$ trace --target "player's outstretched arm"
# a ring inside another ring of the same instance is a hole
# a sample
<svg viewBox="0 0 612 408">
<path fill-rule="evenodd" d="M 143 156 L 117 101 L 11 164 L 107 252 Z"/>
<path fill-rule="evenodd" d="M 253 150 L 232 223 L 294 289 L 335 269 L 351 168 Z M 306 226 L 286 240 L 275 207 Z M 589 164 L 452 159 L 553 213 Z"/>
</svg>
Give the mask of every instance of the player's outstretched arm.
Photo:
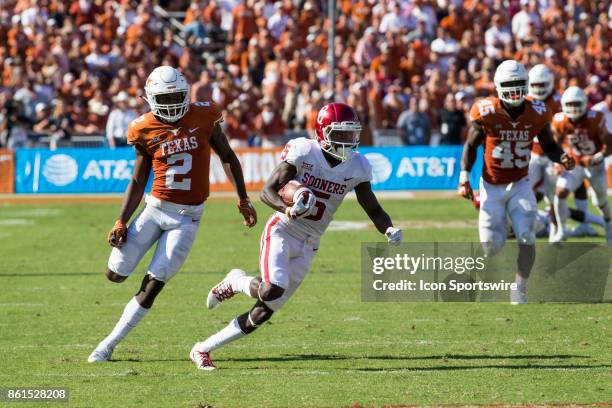
<svg viewBox="0 0 612 408">
<path fill-rule="evenodd" d="M 575 164 L 574 160 L 566 153 L 565 153 L 560 145 L 554 140 L 550 125 L 547 124 L 541 131 L 538 135 L 538 139 L 542 148 L 548 157 L 554 162 L 559 163 L 563 165 L 565 169 L 570 170 L 574 168 Z"/>
<path fill-rule="evenodd" d="M 476 160 L 478 146 L 484 141 L 485 133 L 481 125 L 477 121 L 473 121 L 470 126 L 465 144 L 463 149 L 461 161 L 461 170 L 458 190 L 458 194 L 466 199 L 473 200 L 473 192 L 469 182 L 469 174 Z"/>
<path fill-rule="evenodd" d="M 144 149 L 138 145 L 135 145 L 136 155 L 134 170 L 132 177 L 125 192 L 119 218 L 116 221 L 108 236 L 108 241 L 111 246 L 116 247 L 121 247 L 127 239 L 127 223 L 137 208 L 143 196 L 150 172 L 152 164 L 152 159 Z"/>
<path fill-rule="evenodd" d="M 371 182 L 362 182 L 355 187 L 355 192 L 359 203 L 380 233 L 385 234 L 389 242 L 398 243 L 402 241 L 402 229 L 394 228 L 391 219 L 381 206 L 371 188 Z"/>
<path fill-rule="evenodd" d="M 290 181 L 293 180 L 297 172 L 297 168 L 293 165 L 284 161 L 283 161 L 274 169 L 261 192 L 261 200 L 266 204 L 275 210 L 285 213 L 287 207 L 278 193 L 278 191 Z"/>
<path fill-rule="evenodd" d="M 236 189 L 239 199 L 238 210 L 243 215 L 245 226 L 252 227 L 257 223 L 257 215 L 255 210 L 248 197 L 245 184 L 241 165 L 237 156 L 230 146 L 218 122 L 213 129 L 210 141 L 211 146 L 217 154 L 224 165 L 229 167 L 229 171 L 231 175 L 232 181 Z"/>
</svg>

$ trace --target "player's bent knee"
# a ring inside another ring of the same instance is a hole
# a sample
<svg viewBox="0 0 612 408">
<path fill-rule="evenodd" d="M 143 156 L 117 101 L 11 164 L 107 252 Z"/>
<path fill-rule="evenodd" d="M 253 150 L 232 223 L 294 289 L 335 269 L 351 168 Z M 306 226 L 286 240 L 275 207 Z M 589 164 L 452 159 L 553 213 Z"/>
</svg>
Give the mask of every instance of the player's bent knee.
<svg viewBox="0 0 612 408">
<path fill-rule="evenodd" d="M 570 191 L 564 188 L 558 188 L 556 192 L 556 194 L 559 198 L 564 199 L 565 199 L 569 196 L 570 192 Z"/>
<path fill-rule="evenodd" d="M 258 296 L 261 301 L 272 301 L 277 299 L 281 297 L 284 293 L 285 289 L 277 285 L 270 283 L 266 282 L 262 282 L 258 290 Z"/>
<path fill-rule="evenodd" d="M 245 313 L 237 318 L 237 321 L 240 328 L 245 334 L 249 334 L 255 330 L 261 325 L 270 319 L 275 312 L 259 301 L 249 312 Z"/>
<path fill-rule="evenodd" d="M 157 296 L 162 290 L 165 285 L 165 282 L 155 279 L 149 275 L 145 275 L 141 284 L 141 287 L 135 296 L 140 305 L 144 308 L 151 308 Z"/>
<path fill-rule="evenodd" d="M 525 231 L 517 235 L 517 241 L 521 244 L 533 245 L 536 241 L 536 236 L 534 232 L 532 231 Z"/>
<path fill-rule="evenodd" d="M 112 282 L 116 283 L 120 283 L 127 279 L 127 276 L 123 276 L 118 274 L 115 272 L 109 269 L 107 269 L 106 274 L 107 279 Z"/>
</svg>

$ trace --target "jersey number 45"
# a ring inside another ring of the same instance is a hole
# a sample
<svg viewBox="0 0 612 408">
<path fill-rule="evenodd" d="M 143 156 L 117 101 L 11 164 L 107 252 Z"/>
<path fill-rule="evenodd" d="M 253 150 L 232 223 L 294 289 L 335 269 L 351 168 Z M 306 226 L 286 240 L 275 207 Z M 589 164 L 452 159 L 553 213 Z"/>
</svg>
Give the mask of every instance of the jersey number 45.
<svg viewBox="0 0 612 408">
<path fill-rule="evenodd" d="M 515 142 L 514 149 L 511 142 L 507 141 L 503 141 L 494 147 L 492 154 L 493 158 L 500 159 L 502 168 L 524 168 L 529 164 L 530 148 L 530 142 Z"/>
</svg>

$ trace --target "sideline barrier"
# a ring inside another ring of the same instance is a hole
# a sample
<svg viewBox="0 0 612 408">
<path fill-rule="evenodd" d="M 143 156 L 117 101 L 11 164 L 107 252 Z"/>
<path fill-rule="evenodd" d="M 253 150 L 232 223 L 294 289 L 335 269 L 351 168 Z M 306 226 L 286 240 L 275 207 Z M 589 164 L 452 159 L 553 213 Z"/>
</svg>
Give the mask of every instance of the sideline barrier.
<svg viewBox="0 0 612 408">
<path fill-rule="evenodd" d="M 43 149 L 18 149 L 16 153 L 16 170 L 15 189 L 17 193 L 119 193 L 124 192 L 132 175 L 135 155 L 131 147 L 114 149 L 99 148 L 69 148 L 53 150 Z M 279 161 L 282 148 L 265 149 L 261 148 L 235 149 L 242 163 L 245 180 L 248 190 L 258 190 L 262 188 L 267 177 Z M 232 191 L 233 187 L 227 178 L 220 160 L 216 155 L 212 155 L 210 173 L 211 191 Z M 151 176 L 146 190 L 150 189 Z"/>
<path fill-rule="evenodd" d="M 68 148 L 51 151 L 46 149 L 17 149 L 15 161 L 15 192 L 23 193 L 119 193 L 124 191 L 132 174 L 135 156 L 131 147 L 117 149 L 95 148 Z M 373 189 L 378 190 L 454 190 L 458 183 L 462 146 L 413 146 L 409 147 L 364 147 L 359 149 L 373 165 Z M 247 188 L 252 191 L 260 190 L 268 176 L 280 160 L 281 148 L 244 148 L 235 150 L 242 164 Z M 228 180 L 218 157 L 214 154 L 211 158 L 210 181 L 212 191 L 232 191 L 233 187 Z M 12 165 L 6 166 L 12 162 L 12 155 L 0 150 L 0 189 L 11 187 L 13 178 Z M 477 161 L 471 174 L 471 183 L 477 189 L 483 155 L 479 152 Z M 608 157 L 608 183 L 612 188 L 612 158 Z"/>
<path fill-rule="evenodd" d="M 14 191 L 15 180 L 14 179 L 15 170 L 14 163 L 14 151 L 5 149 L 0 149 L 0 193 L 13 193 Z"/>
</svg>

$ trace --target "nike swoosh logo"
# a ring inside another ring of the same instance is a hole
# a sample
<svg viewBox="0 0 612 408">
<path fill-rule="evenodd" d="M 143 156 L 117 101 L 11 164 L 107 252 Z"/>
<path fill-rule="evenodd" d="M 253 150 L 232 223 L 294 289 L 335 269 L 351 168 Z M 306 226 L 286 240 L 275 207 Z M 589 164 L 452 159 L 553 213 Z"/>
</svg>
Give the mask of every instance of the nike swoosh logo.
<svg viewBox="0 0 612 408">
<path fill-rule="evenodd" d="M 199 127 L 195 127 L 197 128 L 191 128 L 189 129 L 189 133 L 192 133 L 199 129 Z"/>
<path fill-rule="evenodd" d="M 532 126 L 530 123 L 529 125 L 525 125 L 524 128 L 527 129 L 531 128 Z"/>
<path fill-rule="evenodd" d="M 350 180 L 354 178 L 355 177 L 350 177 L 352 178 L 344 178 L 344 180 L 345 182 Z"/>
</svg>

